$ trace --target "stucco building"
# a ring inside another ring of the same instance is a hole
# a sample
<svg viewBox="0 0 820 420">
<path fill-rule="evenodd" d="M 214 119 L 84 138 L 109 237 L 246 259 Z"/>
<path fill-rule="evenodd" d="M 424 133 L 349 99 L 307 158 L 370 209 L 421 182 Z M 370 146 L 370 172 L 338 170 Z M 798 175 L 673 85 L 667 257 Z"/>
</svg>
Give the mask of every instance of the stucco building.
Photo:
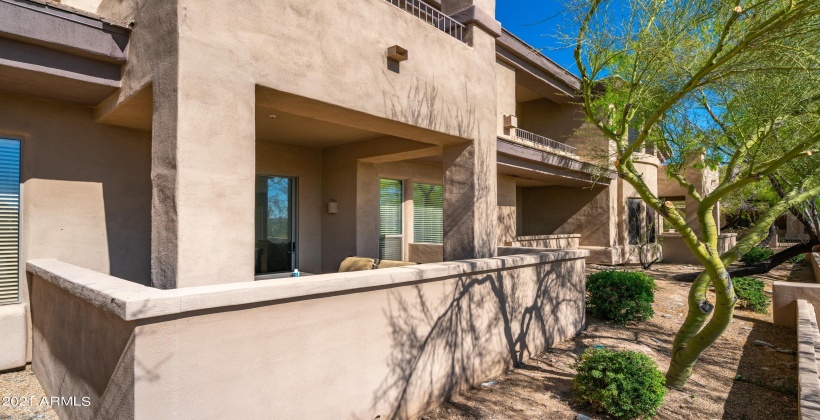
<svg viewBox="0 0 820 420">
<path fill-rule="evenodd" d="M 0 350 L 0 369 L 16 368 L 30 360 L 47 393 L 85 393 L 93 397 L 92 407 L 58 409 L 66 418 L 184 418 L 221 411 L 219 403 L 252 386 L 268 404 L 258 409 L 330 418 L 344 409 L 354 417 L 411 415 L 428 403 L 574 333 L 583 326 L 583 260 L 605 264 L 636 262 L 635 246 L 658 239 L 657 218 L 643 206 L 630 186 L 602 167 L 610 146 L 585 124 L 575 96 L 579 80 L 503 28 L 494 18 L 495 0 L 409 0 L 197 2 L 182 0 L 1 0 L 0 5 L 0 179 L 3 191 L 0 329 L 11 344 Z M 396 339 L 419 329 L 411 323 L 430 315 L 454 316 L 453 311 L 471 311 L 470 326 L 489 333 L 454 342 L 436 329 L 443 324 L 422 322 L 428 348 Z M 349 255 L 427 264 L 351 273 L 336 273 Z M 659 158 L 649 149 L 637 165 L 657 193 Z M 323 407 L 293 402 L 318 383 L 331 388 Z M 480 355 L 453 371 L 432 355 L 455 354 L 456 348 Z M 434 387 L 416 378 L 422 371 L 442 379 Z M 452 305 L 465 295 L 477 300 L 473 308 Z M 291 375 L 303 377 L 304 382 L 279 386 Z M 522 322 L 531 316 L 535 307 L 538 327 Z M 320 346 L 334 348 L 329 360 Z M 287 278 L 297 268 L 304 277 Z"/>
</svg>

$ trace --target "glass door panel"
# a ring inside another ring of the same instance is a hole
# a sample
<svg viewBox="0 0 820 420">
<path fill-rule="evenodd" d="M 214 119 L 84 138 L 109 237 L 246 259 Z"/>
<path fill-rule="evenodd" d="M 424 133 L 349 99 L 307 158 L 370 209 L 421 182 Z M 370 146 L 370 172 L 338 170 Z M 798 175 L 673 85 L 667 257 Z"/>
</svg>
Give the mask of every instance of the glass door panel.
<svg viewBox="0 0 820 420">
<path fill-rule="evenodd" d="M 296 256 L 295 225 L 295 179 L 288 177 L 266 176 L 256 176 L 256 225 L 255 274 L 293 271 Z"/>
</svg>

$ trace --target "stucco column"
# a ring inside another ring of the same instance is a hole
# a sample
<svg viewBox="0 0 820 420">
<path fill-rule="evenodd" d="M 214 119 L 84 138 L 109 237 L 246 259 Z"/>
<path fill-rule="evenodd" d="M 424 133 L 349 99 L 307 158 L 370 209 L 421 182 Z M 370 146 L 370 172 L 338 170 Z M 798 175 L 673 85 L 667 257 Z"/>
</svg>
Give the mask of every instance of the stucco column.
<svg viewBox="0 0 820 420">
<path fill-rule="evenodd" d="M 459 131 L 473 138 L 472 142 L 446 146 L 443 153 L 443 222 L 444 226 L 443 253 L 444 261 L 477 258 L 495 257 L 497 245 L 497 229 L 498 223 L 496 146 L 497 118 L 495 39 L 500 34 L 500 24 L 494 19 L 495 9 L 495 0 L 442 0 L 442 12 L 449 14 L 467 26 L 466 41 L 482 59 L 486 69 L 480 74 L 486 74 L 486 80 L 475 80 L 476 88 L 484 90 L 484 96 L 478 103 L 464 104 L 455 117 L 460 123 Z"/>
<path fill-rule="evenodd" d="M 154 81 L 154 103 L 152 139 L 152 285 L 166 289 L 253 280 L 254 246 L 254 187 L 255 163 L 254 84 L 239 76 L 223 74 L 230 69 L 215 71 L 206 63 L 179 67 L 177 77 L 161 78 Z"/>
</svg>

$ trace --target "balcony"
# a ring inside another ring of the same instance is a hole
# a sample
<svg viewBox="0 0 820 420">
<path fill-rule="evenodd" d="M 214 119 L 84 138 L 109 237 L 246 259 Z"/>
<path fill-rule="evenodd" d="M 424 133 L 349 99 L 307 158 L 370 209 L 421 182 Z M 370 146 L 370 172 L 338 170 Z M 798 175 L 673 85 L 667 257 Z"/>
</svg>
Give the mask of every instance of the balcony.
<svg viewBox="0 0 820 420">
<path fill-rule="evenodd" d="M 385 0 L 390 3 L 444 32 L 462 42 L 464 41 L 465 26 L 439 11 L 434 7 L 420 0 Z"/>
<path fill-rule="evenodd" d="M 548 148 L 553 151 L 573 157 L 577 157 L 577 152 L 576 148 L 540 135 L 529 132 L 519 128 L 515 128 L 511 134 L 511 140 L 523 145 L 533 144 Z"/>
</svg>

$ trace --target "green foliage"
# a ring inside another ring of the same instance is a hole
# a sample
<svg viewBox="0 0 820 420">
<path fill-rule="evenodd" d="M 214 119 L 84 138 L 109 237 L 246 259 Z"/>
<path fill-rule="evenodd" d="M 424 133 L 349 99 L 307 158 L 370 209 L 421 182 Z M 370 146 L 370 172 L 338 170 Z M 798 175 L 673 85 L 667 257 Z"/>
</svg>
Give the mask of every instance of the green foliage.
<svg viewBox="0 0 820 420">
<path fill-rule="evenodd" d="M 798 263 L 803 262 L 805 258 L 805 254 L 799 254 L 795 256 L 788 259 L 787 261 L 791 263 Z"/>
<path fill-rule="evenodd" d="M 774 251 L 772 249 L 763 247 L 753 247 L 745 254 L 740 258 L 741 262 L 748 266 L 754 265 L 758 263 L 762 262 L 770 258 L 774 255 Z"/>
<path fill-rule="evenodd" d="M 618 419 L 628 419 L 652 417 L 662 403 L 666 393 L 664 376 L 657 368 L 653 360 L 644 354 L 631 351 L 616 352 L 608 349 L 599 349 L 589 348 L 581 356 L 574 366 L 578 373 L 573 382 L 573 388 L 576 400 L 582 404 L 587 404 Z"/>
<path fill-rule="evenodd" d="M 732 280 L 736 294 L 738 298 L 738 307 L 747 309 L 757 313 L 767 313 L 767 309 L 771 300 L 764 294 L 764 282 L 748 277 L 737 277 Z"/>
<path fill-rule="evenodd" d="M 654 301 L 655 282 L 652 278 L 641 272 L 608 270 L 592 274 L 588 276 L 586 285 L 588 294 L 587 305 L 590 312 L 594 317 L 612 321 L 618 324 L 624 325 L 631 321 L 643 321 L 652 317 L 654 313 L 651 305 Z"/>
</svg>

